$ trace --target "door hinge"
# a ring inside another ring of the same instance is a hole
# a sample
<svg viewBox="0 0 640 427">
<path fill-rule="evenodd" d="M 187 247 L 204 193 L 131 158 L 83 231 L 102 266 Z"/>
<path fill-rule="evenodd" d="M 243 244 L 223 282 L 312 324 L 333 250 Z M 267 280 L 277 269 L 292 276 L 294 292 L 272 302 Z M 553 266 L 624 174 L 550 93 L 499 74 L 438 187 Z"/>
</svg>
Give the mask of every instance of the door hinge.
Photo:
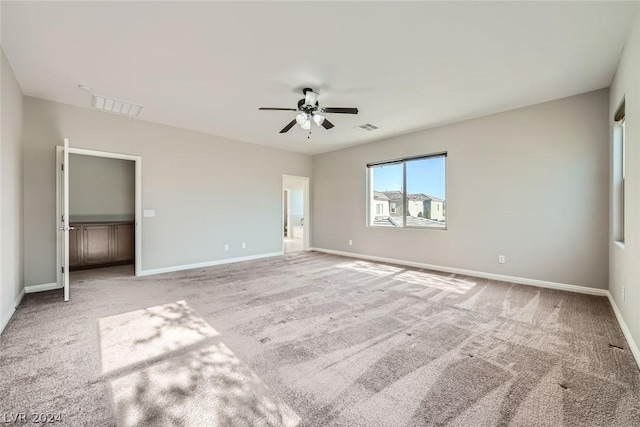
<svg viewBox="0 0 640 427">
<path fill-rule="evenodd" d="M 61 271 L 64 275 L 64 267 L 65 266 L 61 267 Z"/>
<path fill-rule="evenodd" d="M 64 171 L 64 164 L 61 165 L 61 170 Z"/>
</svg>

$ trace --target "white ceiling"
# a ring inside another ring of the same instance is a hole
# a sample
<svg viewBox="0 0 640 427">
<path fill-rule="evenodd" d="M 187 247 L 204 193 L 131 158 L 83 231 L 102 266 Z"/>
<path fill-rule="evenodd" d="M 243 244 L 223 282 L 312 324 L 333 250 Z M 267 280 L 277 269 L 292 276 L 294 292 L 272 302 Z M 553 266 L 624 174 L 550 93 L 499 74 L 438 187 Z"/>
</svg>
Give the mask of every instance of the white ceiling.
<svg viewBox="0 0 640 427">
<path fill-rule="evenodd" d="M 2 2 L 2 44 L 25 94 L 89 108 L 92 96 L 77 89 L 78 84 L 90 85 L 97 93 L 145 105 L 139 119 L 191 129 L 232 139 L 313 154 L 585 92 L 609 86 L 639 2 L 565 2 L 199 2 Z M 295 116 L 292 112 L 258 112 L 260 106 L 294 107 L 306 85 L 320 92 L 320 106 L 352 106 L 360 108 L 359 116 L 327 115 L 336 127 L 328 131 L 314 126 L 311 138 L 297 126 L 283 136 L 277 132 Z M 381 129 L 369 133 L 352 128 L 370 122 Z"/>
</svg>

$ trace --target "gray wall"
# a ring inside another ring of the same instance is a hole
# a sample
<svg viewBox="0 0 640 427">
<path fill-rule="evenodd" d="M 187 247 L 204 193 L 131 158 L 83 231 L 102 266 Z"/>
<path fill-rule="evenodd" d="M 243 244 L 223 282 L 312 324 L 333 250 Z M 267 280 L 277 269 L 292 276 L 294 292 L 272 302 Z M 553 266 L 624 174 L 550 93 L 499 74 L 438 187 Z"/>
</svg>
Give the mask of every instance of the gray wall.
<svg viewBox="0 0 640 427">
<path fill-rule="evenodd" d="M 22 197 L 22 152 L 21 139 L 23 116 L 23 95 L 3 50 L 0 47 L 1 77 L 0 95 L 1 101 L 1 139 L 0 162 L 0 310 L 0 332 L 11 315 L 24 289 L 23 266 L 23 220 Z"/>
<path fill-rule="evenodd" d="M 281 251 L 282 174 L 310 176 L 312 159 L 308 156 L 220 138 L 195 132 L 29 97 L 25 97 L 25 127 L 24 131 L 25 163 L 24 201 L 25 213 L 25 247 L 26 285 L 32 285 L 55 282 L 55 146 L 61 144 L 64 138 L 70 138 L 70 146 L 142 156 L 142 209 L 156 209 L 156 217 L 143 219 L 143 270 L 184 265 Z M 230 244 L 230 251 L 224 252 L 224 244 Z M 247 242 L 247 249 L 241 249 L 241 242 Z"/>
<path fill-rule="evenodd" d="M 626 97 L 626 133 L 625 224 L 625 246 L 613 243 L 613 221 L 611 227 L 611 235 L 609 239 L 610 255 L 610 276 L 609 289 L 637 345 L 640 341 L 640 312 L 638 308 L 640 301 L 640 232 L 640 12 L 636 17 L 610 90 L 610 100 L 608 116 L 610 126 L 609 135 L 613 135 L 613 116 L 622 99 Z M 622 287 L 626 290 L 626 301 L 622 297 Z M 612 138 L 609 146 L 613 146 Z M 611 209 L 613 219 L 613 203 Z"/>
<path fill-rule="evenodd" d="M 312 240 L 315 247 L 505 275 L 606 289 L 608 284 L 608 91 L 607 89 L 411 134 L 313 157 L 313 181 Z M 366 228 L 366 164 L 370 162 L 447 151 L 447 230 L 375 228 Z M 499 254 L 506 255 L 507 264 L 497 264 Z M 353 239 L 353 246 L 348 246 L 348 239 Z"/>
<path fill-rule="evenodd" d="M 71 216 L 78 215 L 134 215 L 135 209 L 135 162 L 126 160 L 71 154 L 69 173 L 70 205 L 69 211 Z"/>
</svg>

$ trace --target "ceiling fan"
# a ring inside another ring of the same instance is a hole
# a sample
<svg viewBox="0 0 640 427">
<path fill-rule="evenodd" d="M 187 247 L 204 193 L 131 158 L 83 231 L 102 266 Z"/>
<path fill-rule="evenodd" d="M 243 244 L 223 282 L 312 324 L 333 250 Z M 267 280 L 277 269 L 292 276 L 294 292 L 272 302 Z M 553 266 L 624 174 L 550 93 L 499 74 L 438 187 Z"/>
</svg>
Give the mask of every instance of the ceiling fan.
<svg viewBox="0 0 640 427">
<path fill-rule="evenodd" d="M 335 126 L 323 115 L 327 113 L 352 114 L 358 114 L 358 109 L 349 107 L 320 107 L 318 101 L 318 93 L 314 92 L 311 88 L 303 88 L 304 98 L 299 100 L 297 108 L 280 108 L 262 107 L 258 110 L 289 111 L 295 111 L 299 112 L 294 119 L 283 128 L 279 133 L 287 133 L 297 122 L 303 130 L 310 130 L 312 121 L 328 130 Z"/>
</svg>

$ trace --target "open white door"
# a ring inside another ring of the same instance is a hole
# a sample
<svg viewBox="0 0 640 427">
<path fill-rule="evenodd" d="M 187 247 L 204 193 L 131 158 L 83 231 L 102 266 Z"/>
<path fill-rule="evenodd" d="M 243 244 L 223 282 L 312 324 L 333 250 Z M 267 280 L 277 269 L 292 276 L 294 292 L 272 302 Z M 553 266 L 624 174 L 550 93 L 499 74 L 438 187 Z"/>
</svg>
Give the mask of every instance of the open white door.
<svg viewBox="0 0 640 427">
<path fill-rule="evenodd" d="M 62 213 L 61 218 L 61 226 L 58 230 L 62 233 L 61 240 L 63 248 L 62 255 L 62 279 L 64 291 L 64 301 L 69 301 L 70 294 L 69 289 L 69 232 L 71 229 L 69 225 L 69 146 L 69 140 L 65 138 L 64 141 L 62 164 L 62 194 L 61 209 Z"/>
</svg>

